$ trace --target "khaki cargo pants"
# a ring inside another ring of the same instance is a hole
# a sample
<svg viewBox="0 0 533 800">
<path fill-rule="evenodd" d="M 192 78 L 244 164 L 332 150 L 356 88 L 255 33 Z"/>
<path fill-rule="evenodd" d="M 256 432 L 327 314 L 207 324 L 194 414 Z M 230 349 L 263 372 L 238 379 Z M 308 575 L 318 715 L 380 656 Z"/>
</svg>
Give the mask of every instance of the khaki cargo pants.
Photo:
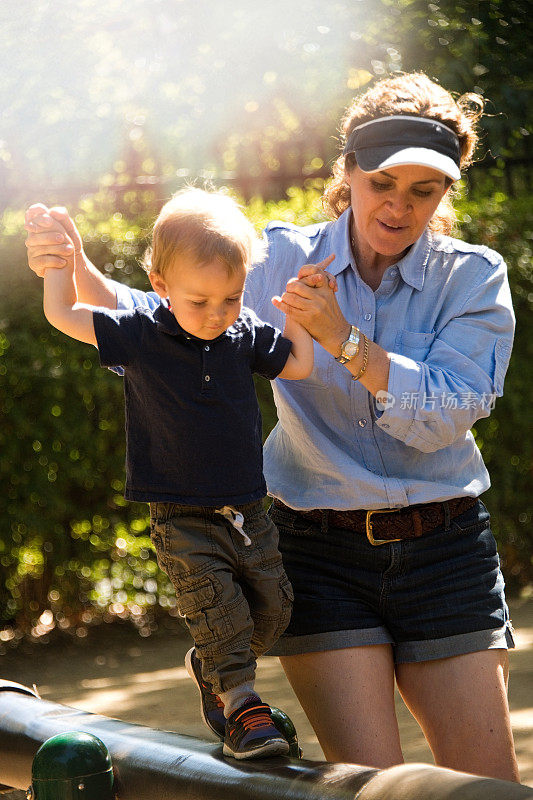
<svg viewBox="0 0 533 800">
<path fill-rule="evenodd" d="M 209 681 L 217 694 L 254 679 L 256 658 L 270 648 L 287 627 L 291 613 L 293 596 L 292 588 L 283 568 L 281 556 L 278 550 L 278 531 L 265 512 L 261 500 L 234 508 L 244 516 L 243 533 L 214 508 L 179 505 L 172 503 L 151 503 L 151 537 L 156 550 L 158 562 L 175 586 L 179 613 L 184 619 L 193 638 L 198 656 L 201 660 L 204 680 Z"/>
</svg>

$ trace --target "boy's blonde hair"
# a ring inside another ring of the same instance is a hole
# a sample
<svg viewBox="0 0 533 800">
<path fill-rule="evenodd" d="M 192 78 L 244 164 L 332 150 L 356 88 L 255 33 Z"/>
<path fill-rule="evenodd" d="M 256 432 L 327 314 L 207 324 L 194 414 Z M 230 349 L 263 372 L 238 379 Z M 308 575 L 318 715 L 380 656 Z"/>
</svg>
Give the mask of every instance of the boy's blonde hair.
<svg viewBox="0 0 533 800">
<path fill-rule="evenodd" d="M 261 260 L 265 253 L 265 248 L 252 225 L 246 218 L 237 202 L 221 191 L 207 191 L 194 187 L 187 187 L 174 195 L 163 207 L 154 225 L 151 245 L 144 257 L 143 268 L 149 273 L 154 273 L 163 276 L 179 255 L 191 257 L 201 265 L 217 260 L 222 262 L 231 274 L 243 268 L 248 270 L 253 262 Z"/>
</svg>

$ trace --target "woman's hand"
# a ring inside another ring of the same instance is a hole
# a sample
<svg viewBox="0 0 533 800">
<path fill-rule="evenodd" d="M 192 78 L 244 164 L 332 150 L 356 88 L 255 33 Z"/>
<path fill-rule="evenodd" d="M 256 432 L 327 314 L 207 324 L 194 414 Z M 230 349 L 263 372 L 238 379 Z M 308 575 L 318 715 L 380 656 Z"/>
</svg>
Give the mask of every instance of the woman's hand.
<svg viewBox="0 0 533 800">
<path fill-rule="evenodd" d="M 336 257 L 333 253 L 321 262 L 314 264 L 307 264 L 301 267 L 297 276 L 297 280 L 303 280 L 309 286 L 317 288 L 329 285 L 329 288 L 336 292 L 338 288 L 336 278 L 325 269 L 329 266 Z"/>
<path fill-rule="evenodd" d="M 39 277 L 43 277 L 46 268 L 61 268 L 65 266 L 69 259 L 84 259 L 83 248 L 81 238 L 73 222 L 64 208 L 56 207 L 49 209 L 42 204 L 34 204 L 27 209 L 25 217 L 25 228 L 28 232 L 26 243 L 28 254 L 28 263 L 30 267 Z"/>
<path fill-rule="evenodd" d="M 94 266 L 83 251 L 83 242 L 74 222 L 64 207 L 48 208 L 42 204 L 36 204 L 27 209 L 25 221 L 25 227 L 28 232 L 26 243 L 29 267 L 41 278 L 48 268 L 61 268 L 68 264 L 75 269 L 75 273 L 78 301 L 90 305 L 116 309 L 116 296 L 114 286 Z"/>
<path fill-rule="evenodd" d="M 325 271 L 334 258 L 331 254 L 327 259 L 315 265 L 305 265 L 299 270 L 298 277 L 290 280 L 282 297 L 272 297 L 273 305 L 287 315 L 302 325 L 320 345 L 334 356 L 339 355 L 342 343 L 348 338 L 350 331 L 350 323 L 346 321 L 339 307 L 335 294 L 337 287 L 335 278 Z"/>
</svg>

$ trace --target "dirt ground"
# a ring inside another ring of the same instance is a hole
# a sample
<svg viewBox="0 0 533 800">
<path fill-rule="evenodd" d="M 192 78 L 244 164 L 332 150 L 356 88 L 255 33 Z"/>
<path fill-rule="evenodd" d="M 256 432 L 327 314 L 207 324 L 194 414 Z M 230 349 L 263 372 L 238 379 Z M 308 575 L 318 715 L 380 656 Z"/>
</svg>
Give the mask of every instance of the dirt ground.
<svg viewBox="0 0 533 800">
<path fill-rule="evenodd" d="M 176 624 L 172 629 L 159 631 L 149 638 L 141 638 L 127 626 L 101 626 L 90 631 L 85 639 L 56 641 L 46 645 L 38 644 L 24 645 L 0 657 L 0 677 L 31 686 L 35 684 L 44 699 L 124 720 L 204 738 L 208 736 L 198 714 L 198 694 L 183 665 L 183 656 L 191 645 L 188 634 Z M 511 717 L 522 781 L 533 786 L 533 598 L 510 603 L 517 647 L 511 654 L 510 701 Z M 257 689 L 268 702 L 283 709 L 293 720 L 306 758 L 321 760 L 323 755 L 312 729 L 304 716 L 276 658 L 262 658 L 259 663 Z M 397 696 L 397 706 L 405 761 L 434 763 L 419 727 Z"/>
</svg>

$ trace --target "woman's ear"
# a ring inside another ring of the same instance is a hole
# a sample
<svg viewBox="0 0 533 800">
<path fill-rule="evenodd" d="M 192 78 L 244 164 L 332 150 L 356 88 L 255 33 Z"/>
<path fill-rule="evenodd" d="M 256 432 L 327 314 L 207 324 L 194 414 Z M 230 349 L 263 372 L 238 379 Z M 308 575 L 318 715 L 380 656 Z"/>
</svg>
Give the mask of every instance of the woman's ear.
<svg viewBox="0 0 533 800">
<path fill-rule="evenodd" d="M 349 153 L 345 156 L 344 163 L 344 182 L 348 185 L 350 185 L 350 180 L 351 174 L 356 166 L 355 154 Z"/>
<path fill-rule="evenodd" d="M 160 274 L 156 273 L 150 272 L 148 276 L 153 289 L 162 299 L 166 299 L 168 296 L 168 292 L 167 285 L 164 279 Z"/>
</svg>

